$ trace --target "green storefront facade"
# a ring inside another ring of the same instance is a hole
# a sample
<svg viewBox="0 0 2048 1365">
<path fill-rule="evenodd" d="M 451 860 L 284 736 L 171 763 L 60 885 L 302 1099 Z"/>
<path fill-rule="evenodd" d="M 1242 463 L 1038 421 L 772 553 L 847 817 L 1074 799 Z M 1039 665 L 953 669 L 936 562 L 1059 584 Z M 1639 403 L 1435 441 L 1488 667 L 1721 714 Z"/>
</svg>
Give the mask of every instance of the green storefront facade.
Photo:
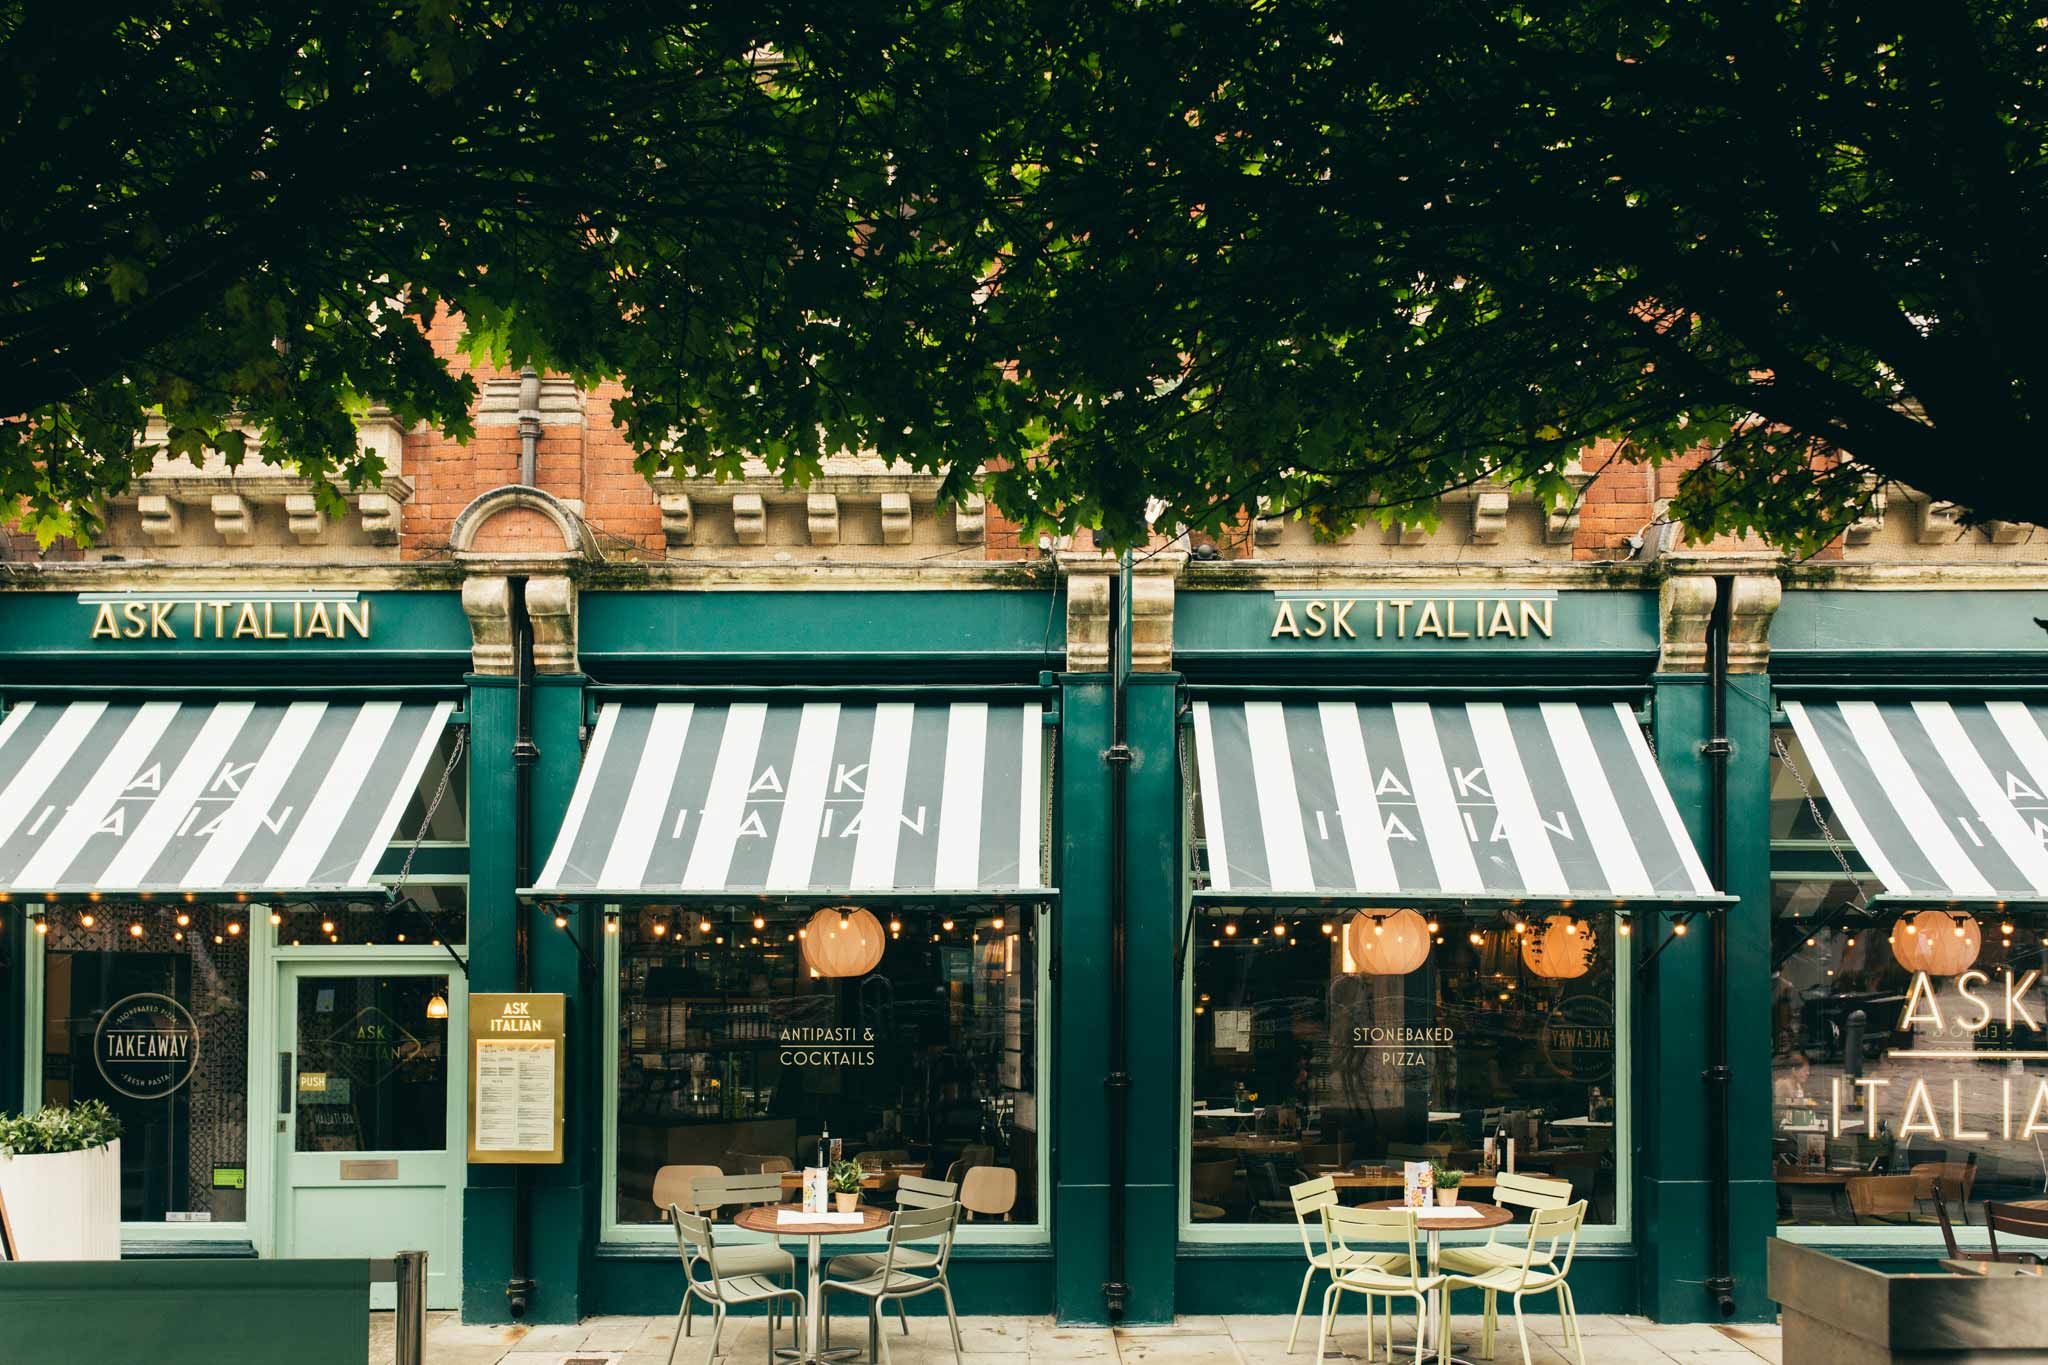
<svg viewBox="0 0 2048 1365">
<path fill-rule="evenodd" d="M 1952 586 L 1706 555 L 1653 565 L 1267 567 L 1142 556 L 1125 579 L 1109 556 L 1073 554 L 946 575 L 747 576 L 576 561 L 323 571 L 316 582 L 280 569 L 159 571 L 144 582 L 113 565 L 25 574 L 0 592 L 0 698 L 6 705 L 432 702 L 462 739 L 460 825 L 413 844 L 419 810 L 408 807 L 376 860 L 376 881 L 466 912 L 462 943 L 287 941 L 294 925 L 343 913 L 306 888 L 252 885 L 194 900 L 250 938 L 248 1003 L 210 1016 L 248 1033 L 240 1156 L 212 1160 L 201 1222 L 171 1192 L 128 1229 L 128 1255 L 308 1255 L 356 1189 L 314 1199 L 286 1189 L 279 992 L 334 951 L 369 972 L 437 972 L 454 992 L 557 992 L 567 1000 L 564 1161 L 463 1166 L 449 1293 L 472 1321 L 551 1321 L 676 1309 L 676 1248 L 621 1184 L 645 1178 L 642 1139 L 682 1151 L 695 1117 L 621 1097 L 658 1075 L 702 1101 L 701 1075 L 647 1042 L 649 977 L 688 969 L 653 939 L 694 934 L 692 953 L 801 929 L 815 903 L 748 892 L 640 904 L 532 893 L 574 812 L 586 750 L 611 707 L 777 707 L 1022 706 L 1043 733 L 1041 888 L 876 900 L 896 954 L 928 941 L 932 989 L 954 1004 L 914 1027 L 928 1062 L 992 1028 L 993 1080 L 916 1082 L 960 1091 L 952 1136 L 905 1144 L 943 1166 L 992 1131 L 1019 1188 L 1014 1214 L 966 1227 L 952 1276 L 962 1312 L 1052 1313 L 1069 1322 L 1157 1322 L 1192 1313 L 1292 1311 L 1302 1257 L 1292 1217 L 1259 1197 L 1271 1163 L 1236 1155 L 1331 1144 L 1347 1168 L 1358 1133 L 1314 1101 L 1339 1005 L 1290 1032 L 1268 1009 L 1303 974 L 1331 979 L 1362 895 L 1224 897 L 1205 891 L 1204 839 L 1198 706 L 1625 707 L 1721 900 L 1644 896 L 1598 907 L 1486 888 L 1431 903 L 1448 1000 L 1454 960 L 1503 983 L 1502 1006 L 1459 1015 L 1458 1032 L 1491 1040 L 1444 1073 L 1421 1061 L 1383 1093 L 1423 1115 L 1403 1141 L 1467 1150 L 1500 1103 L 1458 1100 L 1537 1084 L 1526 1118 L 1597 1204 L 1571 1275 L 1581 1308 L 1674 1320 L 1768 1317 L 1763 1248 L 1784 1222 L 1802 1239 L 1901 1265 L 1931 1255 L 1932 1226 L 1879 1226 L 1784 1185 L 1778 1164 L 1808 1164 L 1806 1093 L 1827 1094 L 1829 1006 L 1785 1002 L 1797 952 L 1884 919 L 1853 837 L 1782 827 L 1798 784 L 1785 704 L 2036 702 L 2048 697 L 2048 580 L 1980 571 Z M 94 912 L 115 939 L 131 914 L 149 946 L 178 902 L 28 885 L 7 865 L 0 1105 L 65 1095 L 48 1006 L 51 920 Z M 1481 941 L 1542 929 L 1551 914 L 1585 925 L 1602 946 L 1601 991 L 1569 1035 L 1542 1022 L 1505 988 L 1576 998 Z M 785 1076 L 714 1116 L 721 1143 L 810 1141 Z M 367 632 L 307 635 L 309 602 L 369 602 Z M 1801 909 L 1800 877 L 1844 881 L 1872 913 Z M 1987 940 L 2007 915 L 2038 945 L 2044 928 L 2023 900 L 1975 901 Z M 1310 1077 L 1286 1103 L 1230 1100 L 1290 1080 L 1260 1058 L 1269 1043 Z M 438 1084 L 468 1094 L 453 1023 Z M 857 1084 L 809 1083 L 846 1114 Z M 246 602 L 270 603 L 254 635 L 234 632 Z M 1543 1131 L 1543 1113 L 1574 1120 L 1583 1143 Z M 1792 1053 L 1819 1064 L 1819 1080 L 1787 1078 Z M 909 1121 L 886 1106 L 863 1120 L 894 1133 Z M 983 965 L 996 960 L 1009 983 L 985 998 Z M 1962 1162 L 1947 1109 L 1942 1161 Z M 80 962 L 110 945 L 66 936 Z M 208 603 L 230 600 L 224 638 Z M 761 992 L 759 971 L 723 992 Z"/>
</svg>

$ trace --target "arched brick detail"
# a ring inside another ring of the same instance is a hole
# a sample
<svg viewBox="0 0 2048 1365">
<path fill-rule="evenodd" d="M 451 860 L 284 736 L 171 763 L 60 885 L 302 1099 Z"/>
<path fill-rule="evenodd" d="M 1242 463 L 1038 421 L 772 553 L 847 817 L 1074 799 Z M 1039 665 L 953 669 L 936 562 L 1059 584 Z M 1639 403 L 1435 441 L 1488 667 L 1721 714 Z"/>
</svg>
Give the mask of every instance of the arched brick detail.
<svg viewBox="0 0 2048 1365">
<path fill-rule="evenodd" d="M 450 549 L 460 556 L 522 558 L 597 558 L 593 540 L 580 518 L 554 496 L 533 487 L 510 485 L 495 489 L 476 498 L 454 519 L 449 536 Z"/>
</svg>

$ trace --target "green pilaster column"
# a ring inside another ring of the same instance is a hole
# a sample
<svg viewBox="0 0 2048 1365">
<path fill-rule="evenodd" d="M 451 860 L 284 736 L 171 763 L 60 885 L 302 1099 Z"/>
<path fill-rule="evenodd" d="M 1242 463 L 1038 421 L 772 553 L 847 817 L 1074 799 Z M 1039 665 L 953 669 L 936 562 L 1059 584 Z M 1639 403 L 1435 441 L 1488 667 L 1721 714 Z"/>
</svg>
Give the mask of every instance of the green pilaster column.
<svg viewBox="0 0 2048 1365">
<path fill-rule="evenodd" d="M 1107 1122 L 1103 1083 L 1110 1066 L 1106 1007 L 1110 958 L 1109 905 L 1109 784 L 1104 756 L 1111 742 L 1110 682 L 1104 674 L 1063 675 L 1057 775 L 1058 858 L 1054 873 L 1063 896 L 1056 917 L 1050 1017 L 1055 1027 L 1052 1232 L 1055 1250 L 1055 1312 L 1062 1324 L 1099 1324 L 1107 1321 L 1102 1286 L 1108 1277 L 1108 1199 Z"/>
<path fill-rule="evenodd" d="M 1643 1314 L 1661 1321 L 1702 1321 L 1709 1306 L 1702 1284 L 1710 1272 L 1710 1208 L 1706 1093 L 1701 1075 L 1707 1063 L 1704 1002 L 1710 975 L 1708 934 L 1697 931 L 1668 944 L 1634 980 L 1632 1079 L 1634 1083 L 1635 1234 L 1640 1266 L 1639 1305 Z M 1661 773 L 1701 857 L 1708 848 L 1711 783 L 1703 747 L 1711 727 L 1710 678 L 1706 673 L 1666 673 L 1653 678 L 1653 735 Z M 1636 963 L 1644 962 L 1670 934 L 1670 921 L 1661 915 L 1640 917 L 1632 942 Z"/>
<path fill-rule="evenodd" d="M 1776 1230 L 1776 1190 L 1772 1175 L 1771 1011 L 1770 778 L 1772 697 L 1768 677 L 1761 673 L 1732 674 L 1726 679 L 1725 727 L 1732 746 L 1727 775 L 1727 885 L 1723 888 L 1741 901 L 1729 911 L 1727 1005 L 1731 1083 L 1728 1106 L 1731 1177 L 1730 1206 L 1730 1259 L 1740 1317 L 1770 1321 L 1776 1311 L 1767 1294 L 1766 1244 Z"/>
<path fill-rule="evenodd" d="M 516 989 L 514 894 L 517 822 L 513 750 L 517 735 L 517 689 L 513 677 L 475 674 L 467 675 L 470 728 L 470 778 L 469 990 L 508 991 Z M 509 1318 L 504 1290 L 511 1273 L 510 1255 L 514 1206 L 511 1167 L 471 1164 L 464 1202 L 463 1255 L 463 1317 L 466 1321 L 501 1322 Z"/>
<path fill-rule="evenodd" d="M 1127 1140 L 1127 1281 L 1131 1290 L 1125 1322 L 1171 1322 L 1176 1312 L 1175 1277 L 1179 1203 L 1180 1079 L 1180 995 L 1175 967 L 1181 923 L 1178 739 L 1178 673 L 1136 673 L 1129 678 L 1126 693 L 1126 739 L 1134 753 L 1128 776 L 1125 834 L 1127 907 L 1128 1071 L 1132 1079 Z"/>
<path fill-rule="evenodd" d="M 527 1321 L 576 1322 L 583 1314 L 586 1278 L 596 1226 L 591 1201 L 600 1170 L 601 1116 L 601 982 L 585 965 L 584 951 L 596 960 L 603 952 L 601 907 L 589 904 L 573 915 L 568 930 L 556 928 L 552 914 L 537 906 L 531 914 L 533 990 L 567 996 L 568 1042 L 564 1101 L 564 1165 L 534 1167 L 531 1200 L 534 1294 Z M 581 728 L 585 678 L 580 673 L 536 674 L 530 695 L 532 733 L 539 755 L 531 774 L 529 878 L 538 878 L 565 817 L 581 764 Z"/>
</svg>

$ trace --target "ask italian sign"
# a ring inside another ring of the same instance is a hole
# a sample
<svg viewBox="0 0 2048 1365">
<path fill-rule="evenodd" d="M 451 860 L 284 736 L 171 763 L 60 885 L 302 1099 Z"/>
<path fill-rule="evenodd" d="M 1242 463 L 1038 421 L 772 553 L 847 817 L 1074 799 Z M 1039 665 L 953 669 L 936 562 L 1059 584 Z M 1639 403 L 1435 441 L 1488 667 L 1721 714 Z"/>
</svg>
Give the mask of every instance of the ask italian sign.
<svg viewBox="0 0 2048 1365">
<path fill-rule="evenodd" d="M 1548 592 L 1521 594 L 1463 594 L 1414 591 L 1366 594 L 1292 592 L 1274 593 L 1268 638 L 1278 643 L 1337 644 L 1355 641 L 1452 643 L 1469 641 L 1552 640 L 1558 628 L 1556 595 Z"/>
</svg>

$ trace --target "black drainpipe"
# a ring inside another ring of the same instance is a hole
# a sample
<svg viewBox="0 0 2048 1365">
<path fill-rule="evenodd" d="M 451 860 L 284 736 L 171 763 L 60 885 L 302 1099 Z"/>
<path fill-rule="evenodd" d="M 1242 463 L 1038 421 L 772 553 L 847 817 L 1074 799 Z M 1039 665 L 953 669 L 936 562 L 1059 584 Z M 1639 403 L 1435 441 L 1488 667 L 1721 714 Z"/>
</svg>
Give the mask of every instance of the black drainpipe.
<svg viewBox="0 0 2048 1365">
<path fill-rule="evenodd" d="M 1708 985 L 1708 1060 L 1703 1075 L 1706 1092 L 1710 1171 L 1710 1269 L 1704 1286 L 1719 1317 L 1732 1318 L 1736 1312 L 1730 1254 L 1730 1144 L 1727 1129 L 1732 1073 L 1728 1063 L 1726 991 L 1728 978 L 1728 910 L 1710 914 L 1710 977 Z M 1709 762 L 1709 873 L 1714 887 L 1726 887 L 1728 866 L 1727 810 L 1728 764 L 1732 746 L 1727 736 L 1728 631 L 1734 579 L 1717 577 L 1715 603 L 1709 626 L 1710 692 L 1710 737 L 1702 749 Z"/>
<path fill-rule="evenodd" d="M 533 673 L 532 629 L 524 598 L 526 579 L 517 576 L 509 580 L 515 671 L 515 742 L 513 752 L 515 787 L 515 886 L 531 886 L 531 776 L 538 754 L 531 727 L 531 692 Z M 514 1203 L 511 1248 L 511 1277 L 505 1287 L 511 1316 L 516 1322 L 526 1315 L 535 1286 L 531 1276 L 531 1167 L 514 1166 Z M 531 954 L 531 908 L 521 897 L 514 904 L 516 990 L 524 993 L 532 989 Z"/>
<path fill-rule="evenodd" d="M 1112 713 L 1111 744 L 1105 755 L 1110 777 L 1110 828 L 1111 852 L 1109 898 L 1111 945 L 1108 999 L 1110 1070 L 1103 1080 L 1109 1109 L 1108 1277 L 1102 1288 L 1108 1319 L 1113 1324 L 1120 1320 L 1127 1305 L 1125 1212 L 1127 1176 L 1126 1149 L 1127 1113 L 1131 1080 L 1127 1072 L 1125 1003 L 1126 985 L 1126 777 L 1133 756 L 1125 738 L 1125 684 L 1129 666 L 1129 629 L 1130 559 L 1127 551 L 1122 557 L 1115 591 L 1111 594 L 1108 633 Z"/>
</svg>

